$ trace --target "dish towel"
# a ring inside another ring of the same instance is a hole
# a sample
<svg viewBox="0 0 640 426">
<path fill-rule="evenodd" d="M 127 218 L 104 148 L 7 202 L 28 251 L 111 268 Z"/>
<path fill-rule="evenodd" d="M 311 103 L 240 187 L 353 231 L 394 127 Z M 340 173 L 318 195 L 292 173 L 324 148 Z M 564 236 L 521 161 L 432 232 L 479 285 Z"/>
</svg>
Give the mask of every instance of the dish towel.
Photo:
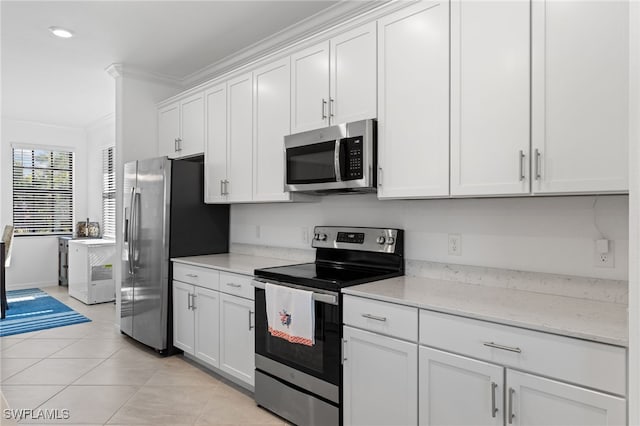
<svg viewBox="0 0 640 426">
<path fill-rule="evenodd" d="M 273 336 L 284 339 L 292 343 L 300 344 L 310 346 L 314 345 L 315 304 L 313 300 L 313 292 L 277 285 L 266 283 L 265 287 L 266 309 L 269 333 Z"/>
</svg>

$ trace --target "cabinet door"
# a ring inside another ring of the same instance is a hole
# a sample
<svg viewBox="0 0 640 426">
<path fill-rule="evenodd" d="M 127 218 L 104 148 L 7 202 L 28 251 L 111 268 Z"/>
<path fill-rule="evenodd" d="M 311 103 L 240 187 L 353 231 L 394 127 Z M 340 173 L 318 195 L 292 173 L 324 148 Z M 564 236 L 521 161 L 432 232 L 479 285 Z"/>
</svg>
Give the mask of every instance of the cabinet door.
<svg viewBox="0 0 640 426">
<path fill-rule="evenodd" d="M 379 58 L 378 81 L 379 116 L 378 125 L 378 149 L 379 155 L 378 198 L 412 198 L 449 196 L 449 2 L 431 1 L 407 8 L 378 20 L 378 54 Z"/>
<path fill-rule="evenodd" d="M 177 139 L 180 139 L 180 107 L 178 102 L 177 102 L 159 110 L 158 115 L 158 131 L 159 151 L 160 155 L 165 155 L 171 158 L 175 158 L 179 156 L 178 145 Z"/>
<path fill-rule="evenodd" d="M 622 398 L 536 376 L 507 369 L 507 423 L 517 425 L 556 425 L 595 426 L 626 425 L 626 401 Z"/>
<path fill-rule="evenodd" d="M 183 350 L 185 353 L 194 354 L 194 340 L 195 328 L 193 311 L 190 309 L 191 297 L 194 291 L 194 286 L 176 281 L 173 281 L 173 293 L 172 297 L 173 305 L 173 334 L 174 346 Z"/>
<path fill-rule="evenodd" d="M 290 199 L 289 192 L 284 192 L 284 136 L 290 134 L 290 89 L 291 85 L 290 66 L 290 59 L 287 58 L 254 71 L 254 141 L 253 152 L 254 166 L 253 201 L 286 201 Z"/>
<path fill-rule="evenodd" d="M 523 1 L 502 1 L 482 2 L 462 0 L 451 2 L 451 195 L 500 195 L 529 193 L 530 127 L 530 3 Z"/>
<path fill-rule="evenodd" d="M 330 42 L 330 97 L 329 111 L 331 124 L 337 124 L 365 119 L 376 118 L 376 23 L 372 22 L 361 27 L 333 38 Z"/>
<path fill-rule="evenodd" d="M 344 425 L 415 425 L 417 421 L 417 408 L 418 391 L 417 386 L 418 366 L 418 345 L 345 326 L 343 330 L 345 349 L 343 365 L 343 381 Z"/>
<path fill-rule="evenodd" d="M 504 417 L 503 404 L 504 382 L 504 369 L 500 366 L 420 346 L 419 353 L 419 424 L 427 426 L 443 425 L 502 425 Z"/>
<path fill-rule="evenodd" d="M 195 297 L 193 309 L 195 313 L 195 357 L 214 367 L 219 367 L 219 348 L 220 294 L 219 292 L 199 287 L 195 287 Z"/>
<path fill-rule="evenodd" d="M 228 201 L 252 201 L 252 147 L 253 143 L 252 118 L 253 109 L 252 104 L 252 74 L 249 73 L 228 82 L 228 142 L 227 146 L 228 152 L 228 183 L 226 188 Z"/>
<path fill-rule="evenodd" d="M 206 105 L 206 130 L 205 161 L 204 173 L 205 175 L 205 202 L 210 203 L 222 203 L 226 202 L 227 198 L 225 194 L 224 184 L 227 177 L 227 88 L 226 83 L 222 83 L 206 91 L 205 95 Z"/>
<path fill-rule="evenodd" d="M 197 154 L 203 153 L 204 149 L 205 131 L 205 119 L 204 94 L 200 93 L 181 101 L 181 141 L 179 145 L 179 156 L 191 156 Z"/>
<path fill-rule="evenodd" d="M 532 6 L 532 55 L 532 106 L 532 142 L 534 158 L 534 172 L 533 189 L 534 193 L 566 193 L 628 191 L 628 125 L 629 67 L 629 1 L 593 1 L 575 2 L 533 1 Z"/>
<path fill-rule="evenodd" d="M 318 45 L 306 49 L 291 56 L 291 79 L 291 129 L 292 133 L 323 127 L 329 124 L 328 114 L 329 90 L 329 42 L 324 42 Z"/>
<path fill-rule="evenodd" d="M 255 333 L 254 301 L 221 293 L 220 298 L 220 368 L 227 373 L 253 386 L 255 363 L 254 359 L 255 345 L 254 337 Z"/>
</svg>

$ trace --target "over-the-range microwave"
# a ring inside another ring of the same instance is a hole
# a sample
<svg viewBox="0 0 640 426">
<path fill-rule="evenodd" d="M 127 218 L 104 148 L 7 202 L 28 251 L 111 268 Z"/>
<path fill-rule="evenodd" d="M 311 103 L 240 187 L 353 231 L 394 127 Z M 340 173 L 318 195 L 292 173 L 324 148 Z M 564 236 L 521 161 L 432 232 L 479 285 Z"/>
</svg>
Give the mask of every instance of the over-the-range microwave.
<svg viewBox="0 0 640 426">
<path fill-rule="evenodd" d="M 319 194 L 341 192 L 376 192 L 376 122 L 372 119 L 368 119 L 285 136 L 285 191 L 314 193 Z"/>
</svg>

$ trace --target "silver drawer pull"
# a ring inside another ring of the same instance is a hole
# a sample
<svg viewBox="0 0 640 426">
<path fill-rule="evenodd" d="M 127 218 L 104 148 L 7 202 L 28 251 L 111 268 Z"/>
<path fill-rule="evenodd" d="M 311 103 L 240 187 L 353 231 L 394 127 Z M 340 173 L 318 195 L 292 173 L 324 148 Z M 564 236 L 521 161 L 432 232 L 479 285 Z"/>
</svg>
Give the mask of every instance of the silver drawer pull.
<svg viewBox="0 0 640 426">
<path fill-rule="evenodd" d="M 240 288 L 242 285 L 241 284 L 231 283 L 226 283 L 226 285 L 234 288 Z"/>
<path fill-rule="evenodd" d="M 188 277 L 195 278 L 196 278 L 199 276 L 196 274 L 189 273 L 185 275 Z"/>
<path fill-rule="evenodd" d="M 493 342 L 483 342 L 484 347 L 485 346 L 494 348 L 508 351 L 512 352 L 521 353 L 522 351 L 520 348 L 516 347 L 511 347 L 498 344 L 497 344 Z"/>
<path fill-rule="evenodd" d="M 377 316 L 370 314 L 362 314 L 362 317 L 375 320 L 377 321 L 386 322 L 387 320 L 387 318 L 385 317 Z"/>
</svg>

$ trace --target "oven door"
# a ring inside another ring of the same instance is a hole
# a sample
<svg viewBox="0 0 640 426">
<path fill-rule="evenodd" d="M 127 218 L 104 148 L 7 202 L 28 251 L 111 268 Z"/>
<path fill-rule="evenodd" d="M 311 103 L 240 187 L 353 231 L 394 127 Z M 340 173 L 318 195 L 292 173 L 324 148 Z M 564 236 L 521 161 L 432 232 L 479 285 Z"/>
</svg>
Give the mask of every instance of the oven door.
<svg viewBox="0 0 640 426">
<path fill-rule="evenodd" d="M 338 293 L 332 293 L 333 297 L 325 297 L 336 301 L 315 299 L 315 344 L 311 346 L 291 343 L 284 339 L 272 336 L 268 330 L 266 310 L 265 290 L 255 286 L 255 348 L 256 354 L 339 387 L 340 380 L 341 352 L 341 314 Z M 314 289 L 302 288 L 309 290 Z"/>
</svg>

